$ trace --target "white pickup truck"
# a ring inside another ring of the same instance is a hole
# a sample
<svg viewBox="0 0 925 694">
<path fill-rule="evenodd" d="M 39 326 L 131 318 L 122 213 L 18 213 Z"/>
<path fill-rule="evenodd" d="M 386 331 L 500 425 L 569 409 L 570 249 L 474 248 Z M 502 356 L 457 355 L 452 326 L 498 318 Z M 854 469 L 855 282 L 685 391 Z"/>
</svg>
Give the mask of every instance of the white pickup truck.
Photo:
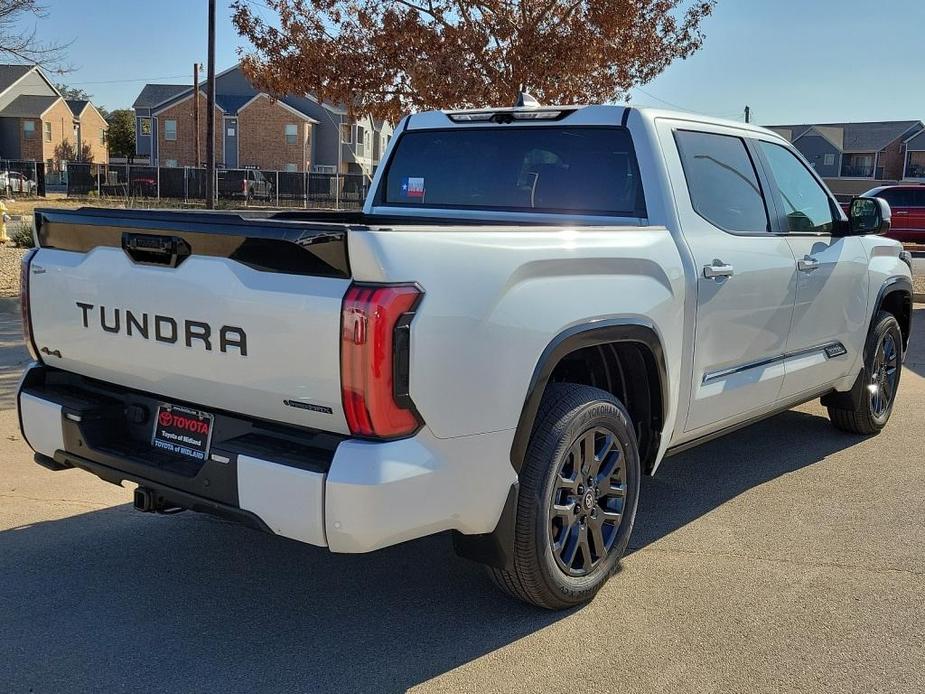
<svg viewBox="0 0 925 694">
<path fill-rule="evenodd" d="M 114 483 L 135 482 L 135 506 L 142 511 L 204 510 L 336 552 L 363 552 L 450 530 L 458 553 L 484 562 L 500 587 L 522 600 L 556 610 L 589 600 L 617 567 L 632 530 L 642 474 L 653 474 L 664 457 L 820 396 L 837 428 L 875 435 L 890 418 L 910 329 L 912 281 L 900 244 L 881 236 L 889 227 L 889 206 L 878 198 L 857 198 L 847 218 L 814 171 L 786 141 L 763 128 L 678 113 L 611 106 L 510 108 L 411 115 L 400 124 L 362 212 L 199 213 L 92 209 L 36 212 L 36 249 L 23 262 L 24 331 L 36 359 L 22 379 L 18 400 L 23 435 L 49 469 L 80 468 Z"/>
</svg>

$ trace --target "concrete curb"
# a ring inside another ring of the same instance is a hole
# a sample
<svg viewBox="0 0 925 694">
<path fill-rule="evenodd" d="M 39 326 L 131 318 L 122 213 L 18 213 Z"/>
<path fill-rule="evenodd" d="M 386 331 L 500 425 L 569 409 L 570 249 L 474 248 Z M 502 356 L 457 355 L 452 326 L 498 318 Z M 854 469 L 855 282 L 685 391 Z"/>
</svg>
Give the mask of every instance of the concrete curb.
<svg viewBox="0 0 925 694">
<path fill-rule="evenodd" d="M 917 293 L 913 294 L 913 302 L 916 303 L 925 303 L 925 293 Z"/>
</svg>

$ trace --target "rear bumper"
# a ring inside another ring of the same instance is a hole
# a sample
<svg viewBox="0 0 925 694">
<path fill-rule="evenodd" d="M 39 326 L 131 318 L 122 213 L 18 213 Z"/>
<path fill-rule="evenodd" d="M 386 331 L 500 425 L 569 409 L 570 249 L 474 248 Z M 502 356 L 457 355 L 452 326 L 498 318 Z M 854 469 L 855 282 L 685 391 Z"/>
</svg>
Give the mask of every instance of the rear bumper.
<svg viewBox="0 0 925 694">
<path fill-rule="evenodd" d="M 204 464 L 172 460 L 147 445 L 149 424 L 127 424 L 125 410 L 128 404 L 151 408 L 160 398 L 96 382 L 37 365 L 26 371 L 18 397 L 21 426 L 24 438 L 36 452 L 62 466 L 84 469 L 115 485 L 127 481 L 151 489 L 171 505 L 217 514 L 273 533 L 337 552 L 365 552 L 441 531 L 457 530 L 465 534 L 490 533 L 496 526 L 515 475 L 508 458 L 513 431 L 437 440 L 426 427 L 412 439 L 387 442 L 371 442 L 251 421 L 232 414 L 216 413 L 211 456 Z"/>
</svg>

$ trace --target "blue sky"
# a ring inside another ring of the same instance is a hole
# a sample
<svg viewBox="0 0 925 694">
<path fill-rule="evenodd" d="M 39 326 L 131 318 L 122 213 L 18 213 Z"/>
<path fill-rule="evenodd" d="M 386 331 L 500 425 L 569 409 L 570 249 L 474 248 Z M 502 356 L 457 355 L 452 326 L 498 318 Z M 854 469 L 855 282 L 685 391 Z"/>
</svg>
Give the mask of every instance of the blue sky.
<svg viewBox="0 0 925 694">
<path fill-rule="evenodd" d="M 867 0 L 720 0 L 713 16 L 704 24 L 707 37 L 703 50 L 686 61 L 676 62 L 663 74 L 633 93 L 633 102 L 640 105 L 669 105 L 720 116 L 740 118 L 746 104 L 751 105 L 756 123 L 812 122 L 925 118 L 925 2 L 921 0 L 891 0 L 875 4 Z M 74 41 L 68 55 L 78 69 L 63 79 L 92 93 L 96 102 L 110 109 L 129 106 L 146 81 L 186 83 L 191 80 L 192 62 L 206 60 L 206 0 L 159 0 L 151 3 L 134 0 L 44 0 L 50 15 L 38 24 L 42 35 L 53 41 Z M 218 0 L 217 70 L 234 65 L 240 41 L 231 24 L 227 1 Z"/>
</svg>

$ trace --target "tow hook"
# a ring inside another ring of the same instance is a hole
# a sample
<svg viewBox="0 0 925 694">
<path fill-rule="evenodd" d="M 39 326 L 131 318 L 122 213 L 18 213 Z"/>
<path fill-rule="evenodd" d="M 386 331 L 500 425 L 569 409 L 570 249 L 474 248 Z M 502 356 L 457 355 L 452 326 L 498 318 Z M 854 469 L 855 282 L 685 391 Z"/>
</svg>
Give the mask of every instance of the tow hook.
<svg viewBox="0 0 925 694">
<path fill-rule="evenodd" d="M 138 487 L 134 492 L 134 497 L 133 501 L 135 509 L 142 512 L 155 512 L 157 499 L 155 494 L 152 490 L 142 487 Z"/>
<path fill-rule="evenodd" d="M 150 513 L 156 513 L 168 515 L 178 513 L 187 509 L 170 504 L 167 500 L 160 496 L 153 490 L 143 487 L 139 487 L 134 491 L 133 504 L 135 509 L 141 512 Z"/>
</svg>

